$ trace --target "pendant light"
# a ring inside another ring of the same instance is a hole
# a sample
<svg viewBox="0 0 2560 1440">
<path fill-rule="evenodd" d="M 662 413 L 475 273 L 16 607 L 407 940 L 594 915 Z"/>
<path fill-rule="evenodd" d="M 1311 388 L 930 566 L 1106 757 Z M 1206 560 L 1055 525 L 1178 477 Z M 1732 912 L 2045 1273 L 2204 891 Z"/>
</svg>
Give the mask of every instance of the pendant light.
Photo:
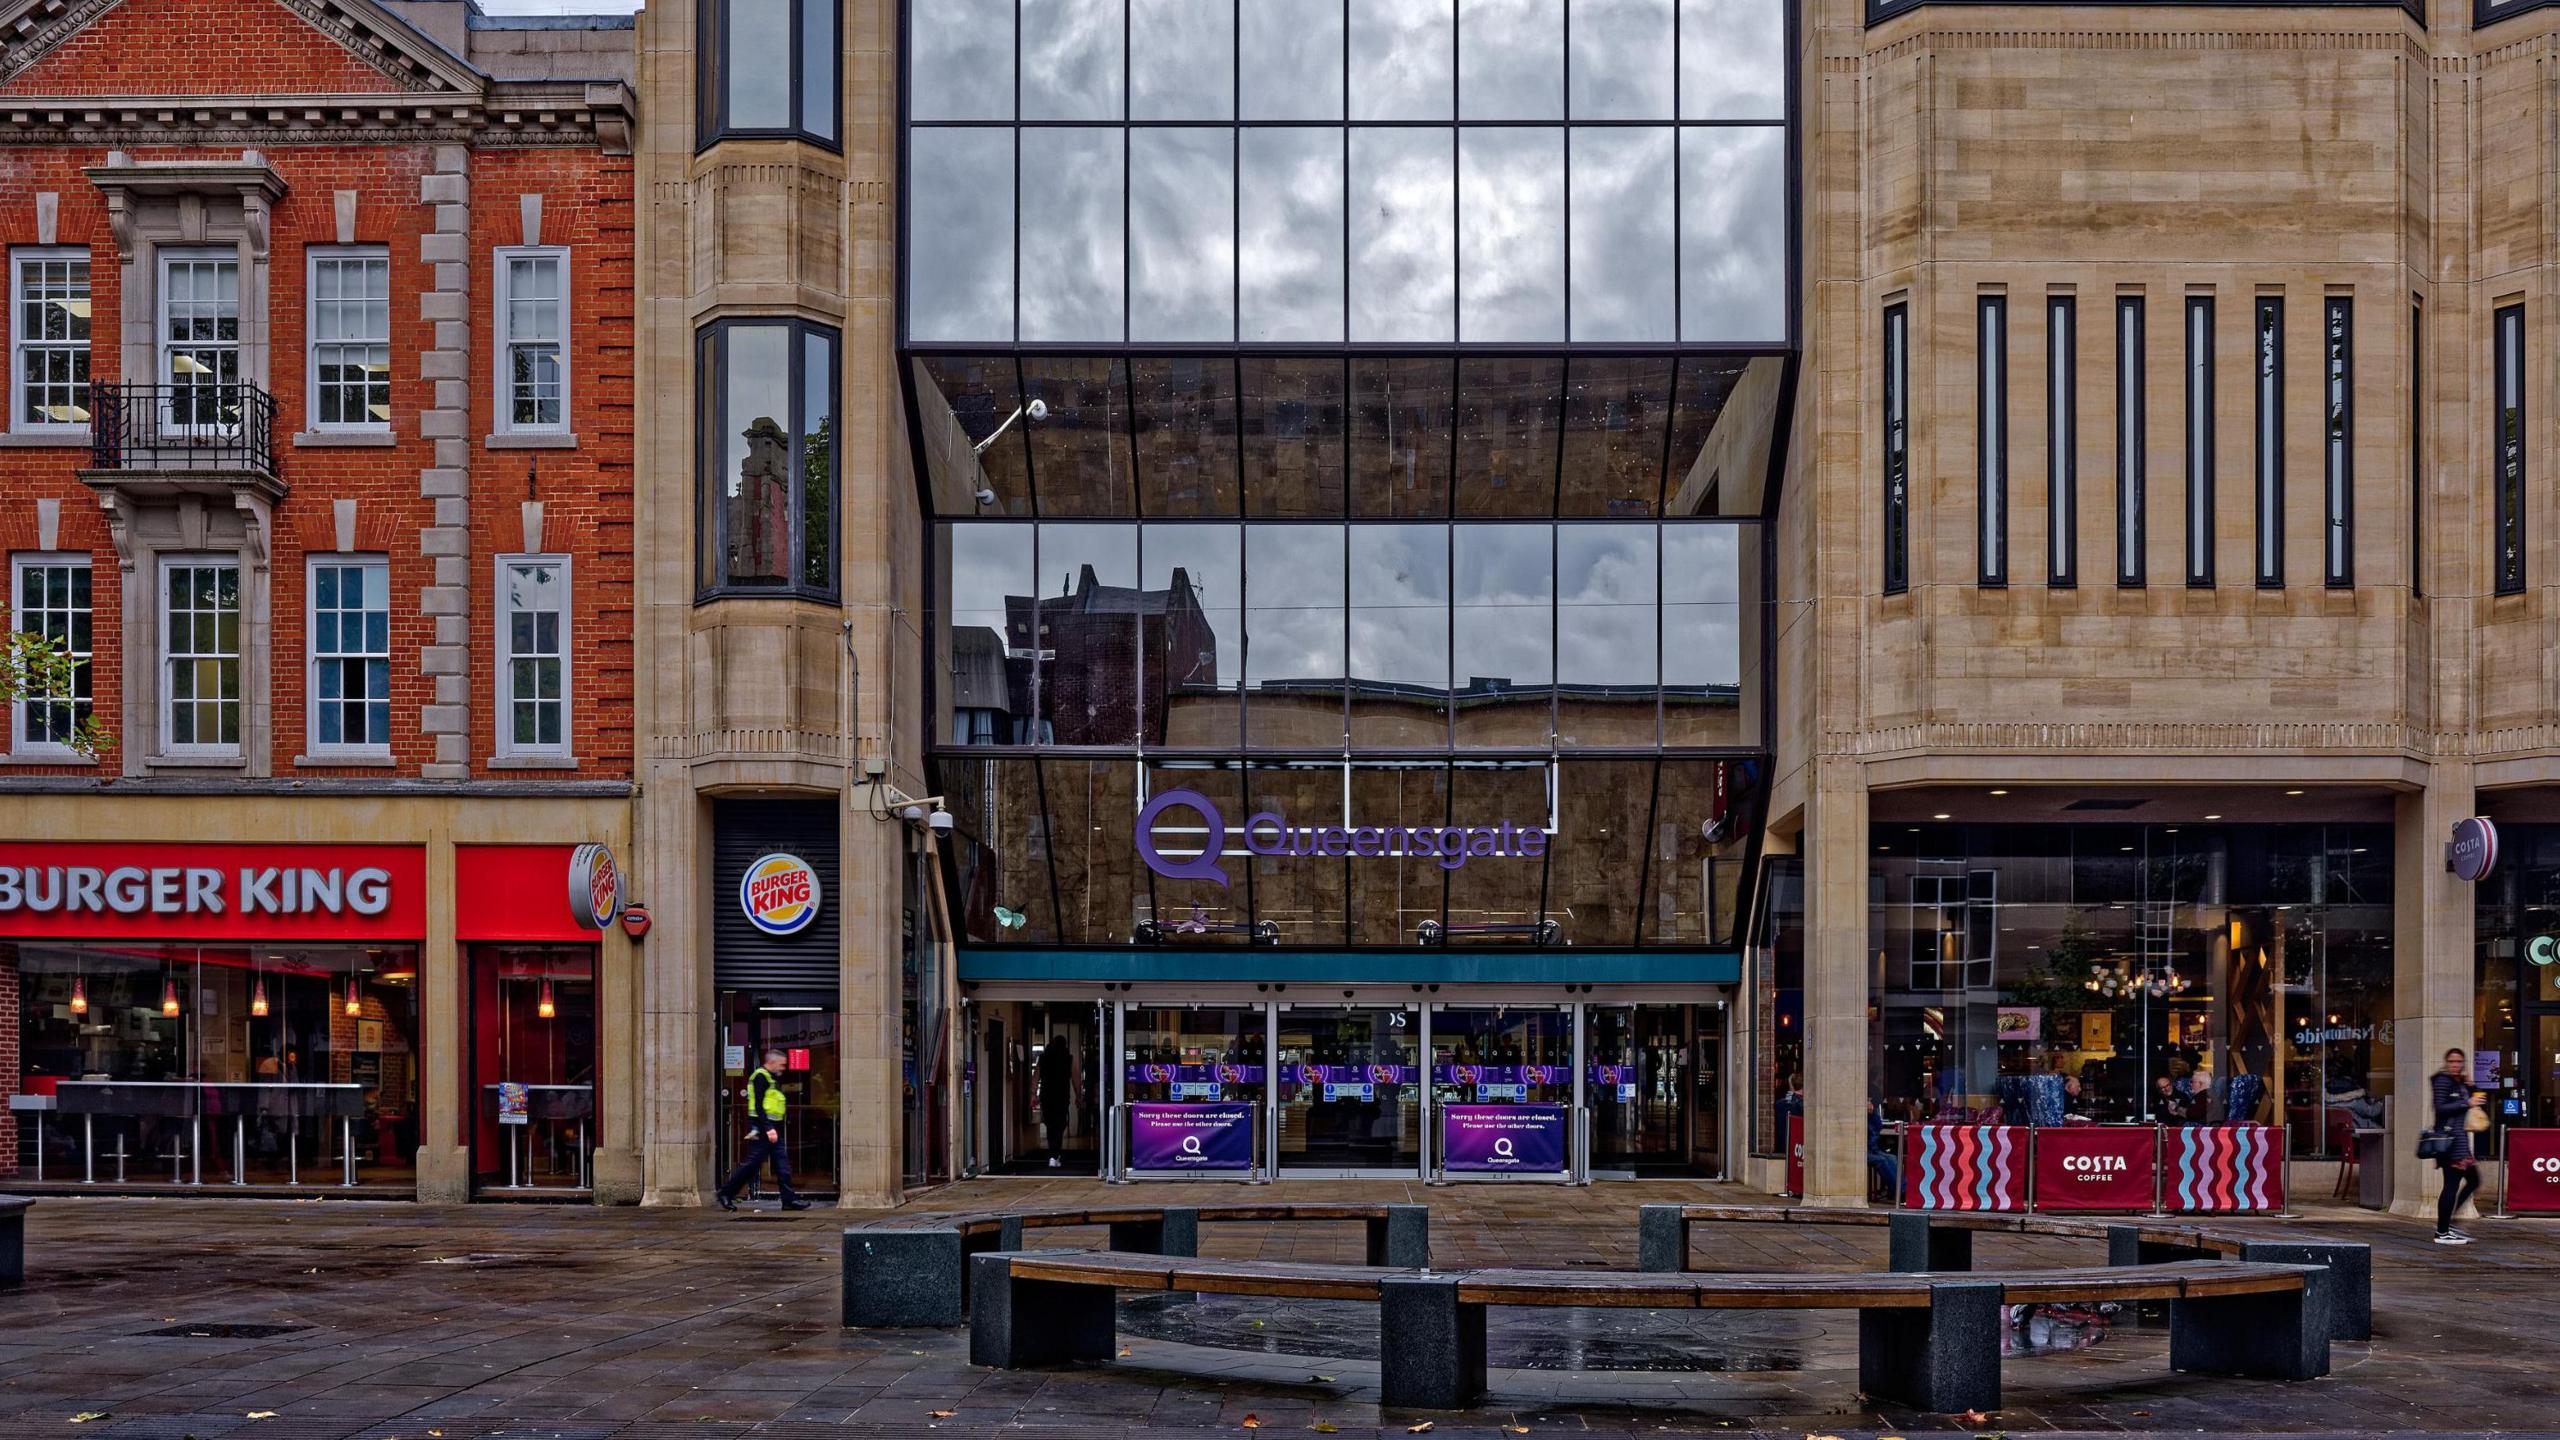
<svg viewBox="0 0 2560 1440">
<path fill-rule="evenodd" d="M 351 977 L 347 984 L 344 1003 L 344 1014 L 349 1017 L 359 1017 L 363 1010 L 356 981 Z"/>
<path fill-rule="evenodd" d="M 180 1002 L 173 978 L 164 981 L 164 994 L 160 1011 L 165 1018 L 177 1018 L 181 1012 Z"/>
<path fill-rule="evenodd" d="M 69 1004 L 70 1012 L 75 1016 L 85 1016 L 88 1012 L 89 1006 L 84 977 L 76 977 Z"/>
<path fill-rule="evenodd" d="M 270 1013 L 270 1004 L 262 976 L 254 982 L 250 1011 L 254 1018 L 267 1018 Z"/>
<path fill-rule="evenodd" d="M 541 983 L 537 1007 L 538 1019 L 549 1020 L 556 1018 L 556 1005 L 551 981 L 546 977 Z"/>
</svg>

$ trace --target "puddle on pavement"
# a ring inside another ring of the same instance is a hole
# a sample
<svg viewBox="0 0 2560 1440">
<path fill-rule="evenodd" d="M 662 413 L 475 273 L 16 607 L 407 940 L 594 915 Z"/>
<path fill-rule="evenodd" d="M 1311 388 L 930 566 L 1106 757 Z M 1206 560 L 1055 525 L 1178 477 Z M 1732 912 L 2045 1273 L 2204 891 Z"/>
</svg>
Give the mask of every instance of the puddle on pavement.
<svg viewBox="0 0 2560 1440">
<path fill-rule="evenodd" d="M 212 1323 L 191 1324 L 182 1323 L 137 1333 L 140 1337 L 151 1338 L 263 1339 L 302 1332 L 312 1327 L 300 1324 Z"/>
<path fill-rule="evenodd" d="M 2128 1318 L 2119 1305 L 2019 1305 L 2003 1307 L 2001 1353 L 2005 1357 L 2074 1352 L 2096 1346 L 2110 1333 L 2118 1319 Z"/>
<path fill-rule="evenodd" d="M 1720 1313 L 1628 1310 L 1494 1308 L 1488 1318 L 1488 1363 L 1493 1367 L 1530 1370 L 1603 1370 L 1687 1373 L 1791 1372 L 1804 1368 L 1806 1347 L 1827 1332 L 1820 1320 L 1781 1312 Z M 1379 1341 L 1379 1307 L 1359 1302 L 1203 1295 L 1190 1299 L 1143 1295 L 1123 1300 L 1120 1317 L 1122 1334 L 1236 1351 L 1319 1360 L 1376 1358 Z"/>
</svg>

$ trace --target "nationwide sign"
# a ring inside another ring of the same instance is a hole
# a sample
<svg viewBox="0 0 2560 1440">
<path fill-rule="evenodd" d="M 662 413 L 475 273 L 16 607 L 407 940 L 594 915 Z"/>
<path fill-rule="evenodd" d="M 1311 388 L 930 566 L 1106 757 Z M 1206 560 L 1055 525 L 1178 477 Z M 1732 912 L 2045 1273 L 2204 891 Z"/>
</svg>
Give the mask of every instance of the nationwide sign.
<svg viewBox="0 0 2560 1440">
<path fill-rule="evenodd" d="M 1315 858 L 1423 858 L 1453 872 L 1474 858 L 1536 858 L 1544 856 L 1549 835 L 1541 827 L 1510 822 L 1472 826 L 1294 826 L 1276 811 L 1261 811 L 1247 819 L 1241 835 L 1242 849 L 1256 856 Z M 1169 879 L 1213 880 L 1222 887 L 1232 882 L 1221 862 L 1229 842 L 1227 825 L 1215 801 L 1197 791 L 1179 788 L 1156 793 L 1140 811 L 1135 824 L 1135 846 L 1151 871 Z M 1157 821 L 1170 809 L 1194 811 L 1201 821 L 1198 853 L 1167 853 L 1156 836 Z"/>
<path fill-rule="evenodd" d="M 109 939 L 423 939 L 424 865 L 420 848 L 391 846 L 0 843 L 0 936 Z"/>
</svg>

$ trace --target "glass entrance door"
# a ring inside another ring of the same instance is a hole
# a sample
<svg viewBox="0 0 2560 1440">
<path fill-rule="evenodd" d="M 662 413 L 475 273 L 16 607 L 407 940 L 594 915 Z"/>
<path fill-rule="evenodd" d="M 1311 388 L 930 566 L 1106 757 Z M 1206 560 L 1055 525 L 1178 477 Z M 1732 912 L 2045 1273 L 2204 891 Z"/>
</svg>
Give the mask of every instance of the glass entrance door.
<svg viewBox="0 0 2560 1440">
<path fill-rule="evenodd" d="M 1595 1174 L 1719 1176 L 1724 1173 L 1722 1097 L 1726 1010 L 1710 1005 L 1595 1005 L 1586 1009 L 1584 1095 L 1591 1119 L 1591 1168 Z"/>
<path fill-rule="evenodd" d="M 1419 1172 L 1422 1127 L 1418 1011 L 1411 1007 L 1284 1008 L 1278 1016 L 1277 1088 L 1279 1168 L 1286 1170 L 1357 1170 Z"/>
<path fill-rule="evenodd" d="M 768 1047 L 784 1051 L 785 1067 L 775 1075 L 786 1100 L 784 1135 L 796 1189 L 804 1196 L 827 1197 L 838 1191 L 840 1023 L 833 995 L 723 991 L 718 998 L 720 1045 L 715 1153 L 718 1175 L 725 1176 L 738 1161 L 750 1121 L 746 1110 L 748 1081 Z M 771 1187 L 769 1168 L 757 1183 L 760 1190 Z"/>
<path fill-rule="evenodd" d="M 1475 1007 L 1450 1005 L 1432 1012 L 1431 1049 L 1436 1170 L 1456 1179 L 1495 1174 L 1564 1174 L 1571 1166 L 1571 1104 L 1573 1093 L 1573 1018 L 1570 1006 Z"/>
<path fill-rule="evenodd" d="M 1122 1012 L 1121 1164 L 1129 1171 L 1243 1178 L 1263 1165 L 1267 1125 L 1264 1009 L 1260 1006 L 1197 1005 L 1153 1007 L 1129 1005 Z"/>
</svg>

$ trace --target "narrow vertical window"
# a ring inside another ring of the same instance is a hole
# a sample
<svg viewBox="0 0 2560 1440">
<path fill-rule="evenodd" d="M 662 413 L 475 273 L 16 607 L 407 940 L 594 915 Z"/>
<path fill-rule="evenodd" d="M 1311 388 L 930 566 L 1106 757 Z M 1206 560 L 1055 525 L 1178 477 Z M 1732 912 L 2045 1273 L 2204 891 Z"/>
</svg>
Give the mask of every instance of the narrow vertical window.
<svg viewBox="0 0 2560 1440">
<path fill-rule="evenodd" d="M 2282 407 L 2282 336 L 2284 301 L 2269 297 L 2257 300 L 2254 313 L 2253 354 L 2255 421 L 2255 576 L 2258 586 L 2273 588 L 2283 586 L 2283 525 L 2284 431 Z"/>
<path fill-rule="evenodd" d="M 2499 308 L 2495 314 L 2495 383 L 2496 405 L 2494 524 L 2495 528 L 2494 589 L 2500 595 L 2520 593 L 2526 588 L 2524 497 L 2524 309 L 2521 304 Z"/>
<path fill-rule="evenodd" d="M 837 0 L 705 0 L 699 7 L 697 148 L 733 137 L 793 137 L 836 146 L 838 107 L 836 55 Z"/>
<path fill-rule="evenodd" d="M 496 300 L 499 429 L 508 433 L 566 431 L 568 298 L 566 249 L 501 249 L 497 254 L 498 293 Z"/>
<path fill-rule="evenodd" d="M 2069 296 L 2052 296 L 2048 302 L 2047 360 L 2048 584 L 2058 587 L 2076 586 L 2076 300 Z"/>
<path fill-rule="evenodd" d="M 2121 296 L 2117 302 L 2116 346 L 2117 376 L 2116 432 L 2118 585 L 2132 587 L 2144 586 L 2147 579 L 2145 553 L 2146 466 L 2144 446 L 2146 420 L 2145 341 L 2145 302 L 2142 296 Z"/>
<path fill-rule="evenodd" d="M 240 743 L 242 680 L 240 567 L 236 562 L 225 558 L 170 558 L 163 560 L 161 626 L 162 657 L 161 738 L 164 754 L 237 755 Z"/>
<path fill-rule="evenodd" d="M 1884 473 L 1884 591 L 1891 595 L 1908 589 L 1908 430 L 1907 403 L 1907 306 L 1898 303 L 1887 307 L 1884 318 L 1883 439 Z"/>
<path fill-rule="evenodd" d="M 2214 472 L 2215 301 L 2209 296 L 2190 296 L 2186 303 L 2185 377 L 2186 439 L 2186 579 L 2190 587 L 2209 588 L 2215 584 Z"/>
<path fill-rule="evenodd" d="M 497 747 L 499 756 L 567 758 L 570 749 L 566 721 L 569 683 L 565 644 L 569 589 L 569 559 L 563 555 L 512 555 L 499 558 L 500 653 L 498 669 L 502 690 Z"/>
<path fill-rule="evenodd" d="M 702 426 L 701 484 L 704 502 L 699 581 L 704 592 L 799 593 L 828 598 L 837 590 L 833 537 L 839 447 L 833 422 L 833 403 L 840 381 L 836 331 L 805 322 L 776 319 L 722 319 L 703 328 L 697 412 Z"/>
<path fill-rule="evenodd" d="M 351 753 L 388 753 L 389 615 L 387 564 L 383 561 L 314 557 L 310 563 L 310 640 L 309 743 L 314 754 Z"/>
<path fill-rule="evenodd" d="M 387 251 L 372 250 L 312 252 L 309 258 L 309 423 L 315 431 L 382 430 L 389 426 L 389 369 L 390 341 Z"/>
<path fill-rule="evenodd" d="M 1978 355 L 1977 444 L 1979 537 L 1978 580 L 1985 587 L 2006 586 L 2008 575 L 2007 530 L 2008 502 L 2006 304 L 2004 296 L 1984 296 L 1979 298 L 1977 324 Z"/>
<path fill-rule="evenodd" d="M 19 697 L 14 749 L 21 754 L 70 756 L 77 736 L 92 715 L 91 636 L 91 566 L 87 556 L 23 555 L 14 562 L 12 631 L 44 640 L 69 658 L 73 665 L 68 689 L 48 689 L 30 685 Z"/>
<path fill-rule="evenodd" d="M 13 291 L 11 428 L 20 433 L 85 432 L 89 419 L 91 293 L 89 256 L 83 251 L 21 251 L 13 258 Z"/>
<path fill-rule="evenodd" d="M 2323 312 L 2324 584 L 2335 589 L 2353 586 L 2352 372 L 2352 300 L 2347 297 L 2327 297 Z"/>
<path fill-rule="evenodd" d="M 2423 458 L 2424 384 L 2423 305 L 2413 301 L 2410 311 L 2409 431 L 2408 438 L 2409 483 L 2408 574 L 2411 594 L 2423 595 L 2423 528 L 2424 472 Z"/>
</svg>

